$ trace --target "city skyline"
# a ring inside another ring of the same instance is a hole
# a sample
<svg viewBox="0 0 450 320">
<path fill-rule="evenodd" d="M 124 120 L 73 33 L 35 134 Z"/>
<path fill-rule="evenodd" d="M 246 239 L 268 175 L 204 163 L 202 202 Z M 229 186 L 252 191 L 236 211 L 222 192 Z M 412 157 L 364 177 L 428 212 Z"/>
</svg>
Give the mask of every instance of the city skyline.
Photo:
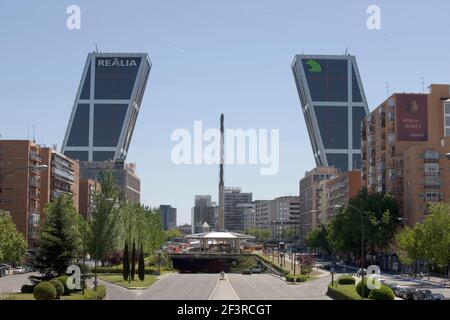
<svg viewBox="0 0 450 320">
<path fill-rule="evenodd" d="M 414 8 L 379 0 L 383 15 L 383 28 L 377 32 L 366 29 L 366 9 L 370 2 L 358 3 L 336 17 L 340 4 L 301 4 L 291 1 L 276 5 L 268 1 L 253 2 L 248 4 L 232 3 L 214 5 L 205 1 L 194 4 L 179 3 L 174 7 L 154 2 L 142 3 L 143 10 L 133 13 L 139 19 L 130 19 L 130 13 L 111 6 L 78 1 L 82 14 L 81 30 L 68 30 L 65 26 L 66 8 L 70 3 L 63 0 L 59 6 L 44 4 L 28 4 L 25 12 L 19 4 L 2 3 L 0 13 L 4 24 L 4 49 L 0 54 L 6 77 L 2 77 L 4 115 L 0 120 L 0 133 L 3 139 L 31 139 L 34 124 L 37 142 L 61 146 L 86 54 L 94 50 L 97 43 L 100 52 L 148 52 L 154 65 L 127 160 L 137 163 L 137 172 L 142 180 L 142 202 L 153 207 L 168 203 L 179 209 L 179 225 L 190 221 L 190 212 L 195 194 L 210 194 L 216 197 L 217 166 L 175 166 L 170 160 L 170 133 L 177 128 L 192 129 L 194 120 L 203 120 L 208 127 L 217 128 L 216 117 L 222 112 L 226 113 L 228 128 L 281 128 L 280 173 L 272 177 L 262 177 L 254 166 L 227 166 L 226 184 L 240 187 L 254 194 L 254 199 L 271 199 L 284 195 L 296 195 L 298 182 L 305 172 L 314 168 L 314 160 L 290 68 L 291 61 L 297 53 L 343 54 L 348 46 L 351 54 L 356 55 L 370 111 L 387 97 L 386 81 L 391 92 L 422 92 L 421 76 L 425 78 L 425 83 L 446 83 L 450 64 L 445 55 L 446 44 L 439 40 L 439 33 L 433 34 L 410 21 L 433 21 L 436 30 L 448 28 L 443 9 L 429 5 L 418 5 Z M 429 38 L 429 45 L 411 50 L 410 46 L 398 45 L 418 38 Z M 302 15 L 303 19 L 297 19 L 298 13 L 305 12 L 320 12 L 320 18 L 328 22 L 322 27 L 315 14 Z M 427 52 L 434 52 L 435 64 L 424 58 Z M 352 31 L 352 41 L 346 36 Z M 316 31 L 309 34 L 312 25 Z M 53 119 L 49 126 L 48 115 Z M 265 185 L 273 185 L 271 191 Z M 108 21 L 117 21 L 113 26 Z"/>
</svg>

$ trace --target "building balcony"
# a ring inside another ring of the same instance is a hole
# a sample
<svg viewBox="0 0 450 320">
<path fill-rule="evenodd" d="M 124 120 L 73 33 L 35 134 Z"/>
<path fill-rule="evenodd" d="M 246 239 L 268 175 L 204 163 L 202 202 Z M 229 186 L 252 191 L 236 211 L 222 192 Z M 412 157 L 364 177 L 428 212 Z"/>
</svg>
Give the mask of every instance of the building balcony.
<svg viewBox="0 0 450 320">
<path fill-rule="evenodd" d="M 29 158 L 30 160 L 40 162 L 42 161 L 42 158 L 34 152 L 31 152 Z"/>
<path fill-rule="evenodd" d="M 37 179 L 33 177 L 32 177 L 29 182 L 30 186 L 38 188 L 39 186 L 40 188 L 40 181 Z"/>
</svg>

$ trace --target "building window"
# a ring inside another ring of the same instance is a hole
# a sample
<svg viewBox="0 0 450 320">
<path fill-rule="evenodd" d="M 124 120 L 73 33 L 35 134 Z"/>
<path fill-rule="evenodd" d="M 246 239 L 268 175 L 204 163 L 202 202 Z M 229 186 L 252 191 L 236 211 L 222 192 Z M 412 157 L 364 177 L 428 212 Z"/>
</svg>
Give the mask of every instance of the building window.
<svg viewBox="0 0 450 320">
<path fill-rule="evenodd" d="M 444 103 L 444 121 L 445 135 L 446 137 L 450 136 L 450 103 Z"/>
</svg>

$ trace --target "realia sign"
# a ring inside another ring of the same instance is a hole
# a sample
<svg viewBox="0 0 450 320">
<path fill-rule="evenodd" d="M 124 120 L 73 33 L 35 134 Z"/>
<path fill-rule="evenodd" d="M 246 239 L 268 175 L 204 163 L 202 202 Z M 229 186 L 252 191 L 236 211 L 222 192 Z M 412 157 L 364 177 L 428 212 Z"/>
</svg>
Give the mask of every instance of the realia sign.
<svg viewBox="0 0 450 320">
<path fill-rule="evenodd" d="M 404 94 L 406 95 L 398 95 L 396 109 L 397 107 L 397 141 L 428 141 L 428 114 L 427 95 L 410 94 L 412 95 Z"/>
<path fill-rule="evenodd" d="M 100 67 L 137 67 L 137 65 L 136 60 L 132 59 L 124 58 L 98 58 L 97 61 L 97 66 Z"/>
</svg>

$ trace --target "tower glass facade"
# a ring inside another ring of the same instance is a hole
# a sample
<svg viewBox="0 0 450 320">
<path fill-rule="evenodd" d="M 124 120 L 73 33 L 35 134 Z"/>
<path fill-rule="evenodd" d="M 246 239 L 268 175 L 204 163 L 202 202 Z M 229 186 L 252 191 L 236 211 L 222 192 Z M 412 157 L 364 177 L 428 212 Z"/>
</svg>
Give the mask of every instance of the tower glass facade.
<svg viewBox="0 0 450 320">
<path fill-rule="evenodd" d="M 342 172 L 351 171 L 361 167 L 361 122 L 368 113 L 367 103 L 358 70 L 355 57 L 350 55 L 338 56 L 306 55 L 297 55 L 293 60 L 292 68 L 315 158 L 317 166 L 334 167 Z"/>
<path fill-rule="evenodd" d="M 62 147 L 62 153 L 74 159 L 82 161 L 92 161 L 125 160 L 142 99 L 151 67 L 151 63 L 146 54 L 89 53 L 87 59 Z"/>
</svg>

